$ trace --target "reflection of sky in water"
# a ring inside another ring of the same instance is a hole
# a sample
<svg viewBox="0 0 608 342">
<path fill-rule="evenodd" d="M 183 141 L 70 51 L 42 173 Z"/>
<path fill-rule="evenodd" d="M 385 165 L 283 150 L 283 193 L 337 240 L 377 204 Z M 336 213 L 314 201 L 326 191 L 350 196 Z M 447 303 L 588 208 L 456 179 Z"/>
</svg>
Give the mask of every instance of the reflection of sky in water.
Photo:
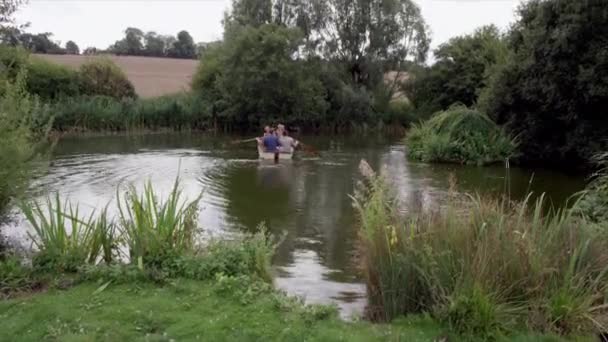
<svg viewBox="0 0 608 342">
<path fill-rule="evenodd" d="M 321 158 L 303 158 L 278 165 L 258 161 L 254 148 L 227 144 L 219 138 L 171 135 L 155 136 L 87 138 L 63 141 L 58 147 L 57 154 L 46 176 L 37 181 L 32 188 L 33 195 L 59 191 L 61 196 L 79 204 L 83 215 L 102 208 L 109 203 L 109 214 L 116 213 L 116 186 L 133 184 L 140 190 L 147 179 L 164 198 L 170 191 L 178 171 L 184 195 L 191 199 L 203 192 L 200 204 L 199 221 L 206 234 L 216 236 L 232 235 L 242 231 L 254 231 L 260 222 L 265 222 L 270 232 L 285 237 L 277 249 L 274 261 L 277 273 L 277 285 L 289 293 L 304 297 L 309 303 L 337 303 L 343 317 L 361 314 L 365 304 L 365 288 L 358 271 L 356 262 L 356 222 L 349 195 L 358 176 L 359 161 L 364 158 L 377 170 L 383 165 L 400 200 L 407 206 L 417 201 L 428 203 L 446 190 L 450 173 L 454 173 L 465 191 L 499 190 L 503 188 L 505 171 L 501 168 L 469 168 L 411 163 L 407 160 L 404 146 L 373 143 L 365 140 L 341 141 L 306 140 L 319 146 Z M 520 197 L 529 188 L 536 191 L 554 191 L 550 195 L 559 201 L 580 188 L 580 180 L 553 173 L 540 172 L 535 175 L 536 183 L 529 186 L 530 172 L 513 169 L 511 175 L 513 194 Z M 9 235 L 26 240 L 26 226 L 17 215 L 17 220 L 4 228 Z M 560 182 L 562 186 L 557 189 L 551 185 Z"/>
</svg>

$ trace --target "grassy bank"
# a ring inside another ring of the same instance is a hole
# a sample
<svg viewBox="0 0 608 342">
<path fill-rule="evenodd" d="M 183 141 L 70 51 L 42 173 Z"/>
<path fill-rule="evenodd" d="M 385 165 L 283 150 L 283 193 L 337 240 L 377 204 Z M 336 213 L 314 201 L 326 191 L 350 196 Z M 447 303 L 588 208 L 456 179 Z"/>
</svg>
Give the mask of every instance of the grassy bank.
<svg viewBox="0 0 608 342">
<path fill-rule="evenodd" d="M 430 341 L 441 334 L 441 327 L 427 319 L 413 319 L 389 326 L 366 323 L 346 323 L 337 319 L 334 308 L 315 306 L 306 306 L 273 290 L 269 286 L 239 278 L 221 277 L 211 283 L 177 278 L 163 287 L 147 281 L 126 285 L 110 285 L 101 291 L 100 283 L 85 283 L 66 291 L 56 290 L 26 298 L 21 298 L 0 302 L 0 319 L 4 323 L 0 333 L 0 340 L 7 341 L 19 336 L 20 341 L 39 341 L 44 339 L 90 341 L 94 340 L 115 341 L 139 340 L 156 341 L 255 341 L 264 340 L 287 341 L 363 341 L 386 340 Z"/>
<path fill-rule="evenodd" d="M 409 314 L 428 313 L 461 335 L 491 338 L 523 330 L 551 332 L 565 336 L 592 335 L 605 331 L 608 323 L 607 299 L 608 281 L 608 236 L 603 228 L 570 210 L 548 210 L 548 204 L 541 198 L 535 202 L 514 203 L 506 199 L 484 198 L 451 192 L 444 204 L 434 209 L 410 208 L 408 215 L 398 212 L 395 197 L 382 176 L 374 173 L 366 163 L 362 163 L 362 172 L 366 177 L 366 185 L 362 185 L 355 198 L 361 221 L 361 238 L 363 267 L 367 281 L 370 304 L 369 313 L 372 318 L 386 320 Z"/>
<path fill-rule="evenodd" d="M 427 162 L 444 162 L 451 163 L 485 165 L 504 161 L 514 155 L 516 147 L 516 143 L 485 115 L 462 106 L 453 106 L 448 110 L 436 113 L 427 121 L 414 125 L 408 133 L 406 139 L 409 157 L 415 160 Z"/>
<path fill-rule="evenodd" d="M 305 306 L 299 301 L 277 292 L 266 286 L 241 278 L 218 277 L 215 281 L 204 282 L 184 279 L 174 279 L 163 287 L 148 281 L 102 287 L 102 283 L 85 283 L 67 290 L 52 290 L 48 292 L 0 302 L 0 319 L 4 323 L 0 333 L 0 340 L 12 340 L 18 335 L 20 341 L 38 341 L 46 339 L 68 341 L 238 341 L 435 341 L 448 336 L 443 328 L 429 318 L 419 317 L 398 320 L 390 324 L 374 324 L 367 322 L 343 322 L 336 317 L 334 308 L 319 306 Z M 557 337 L 525 335 L 499 340 L 528 341 L 563 341 Z M 450 341 L 459 341 L 457 337 L 451 336 Z"/>
</svg>

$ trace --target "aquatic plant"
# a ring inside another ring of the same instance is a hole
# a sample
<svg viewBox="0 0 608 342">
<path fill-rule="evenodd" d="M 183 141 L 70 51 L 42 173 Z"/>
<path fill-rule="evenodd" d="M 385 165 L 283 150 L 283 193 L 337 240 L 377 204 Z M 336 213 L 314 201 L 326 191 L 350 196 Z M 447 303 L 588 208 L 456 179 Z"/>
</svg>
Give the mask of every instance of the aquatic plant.
<svg viewBox="0 0 608 342">
<path fill-rule="evenodd" d="M 608 241 L 605 233 L 567 209 L 550 209 L 542 196 L 533 203 L 529 197 L 522 202 L 514 203 L 505 198 L 487 198 L 476 195 L 460 195 L 452 191 L 441 208 L 432 210 L 415 209 L 403 214 L 396 210 L 395 198 L 382 175 L 377 175 L 364 163 L 365 180 L 353 199 L 359 215 L 362 264 L 368 286 L 369 312 L 372 318 L 389 320 L 404 314 L 428 312 L 465 334 L 488 336 L 509 332 L 525 323 L 531 329 L 565 334 L 603 330 L 606 323 L 606 304 L 605 294 L 608 289 Z"/>
<path fill-rule="evenodd" d="M 154 190 L 152 183 L 148 181 L 144 186 L 143 192 L 139 193 L 133 185 L 123 196 L 117 195 L 119 214 L 119 228 L 128 247 L 130 257 L 132 262 L 137 264 L 141 269 L 146 265 L 160 265 L 168 258 L 180 256 L 193 252 L 195 247 L 195 234 L 197 230 L 197 220 L 199 197 L 190 202 L 184 202 L 181 198 L 182 193 L 179 187 L 179 179 L 176 179 L 171 192 L 166 200 L 160 200 Z"/>
<path fill-rule="evenodd" d="M 511 138 L 505 133 L 485 115 L 479 112 L 457 105 L 445 111 L 439 112 L 432 116 L 428 121 L 413 125 L 407 135 L 406 140 L 408 151 L 408 156 L 413 159 L 428 162 L 450 162 L 455 163 L 484 165 L 503 161 L 513 156 L 517 145 L 515 140 Z"/>
<path fill-rule="evenodd" d="M 33 262 L 36 267 L 71 272 L 77 271 L 78 267 L 87 264 L 96 264 L 101 256 L 107 264 L 113 260 L 113 251 L 115 247 L 114 238 L 114 225 L 107 217 L 106 210 L 103 210 L 97 219 L 94 218 L 95 212 L 91 213 L 88 217 L 82 218 L 77 205 L 73 205 L 67 200 L 61 201 L 59 194 L 55 194 L 55 197 L 48 197 L 44 206 L 37 202 L 25 202 L 20 205 L 21 210 L 33 229 L 33 233 L 28 234 L 39 251 L 35 256 Z"/>
</svg>

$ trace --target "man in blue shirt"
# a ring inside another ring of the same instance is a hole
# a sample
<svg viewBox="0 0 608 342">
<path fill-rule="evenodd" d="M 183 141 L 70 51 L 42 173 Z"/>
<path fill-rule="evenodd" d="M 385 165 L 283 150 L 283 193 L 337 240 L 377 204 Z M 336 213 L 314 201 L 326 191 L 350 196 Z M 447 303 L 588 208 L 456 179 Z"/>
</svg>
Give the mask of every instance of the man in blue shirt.
<svg viewBox="0 0 608 342">
<path fill-rule="evenodd" d="M 279 146 L 280 146 L 278 137 L 276 135 L 272 129 L 271 129 L 268 135 L 266 133 L 262 139 L 262 143 L 264 147 L 265 152 L 268 152 L 275 153 L 279 152 Z"/>
</svg>

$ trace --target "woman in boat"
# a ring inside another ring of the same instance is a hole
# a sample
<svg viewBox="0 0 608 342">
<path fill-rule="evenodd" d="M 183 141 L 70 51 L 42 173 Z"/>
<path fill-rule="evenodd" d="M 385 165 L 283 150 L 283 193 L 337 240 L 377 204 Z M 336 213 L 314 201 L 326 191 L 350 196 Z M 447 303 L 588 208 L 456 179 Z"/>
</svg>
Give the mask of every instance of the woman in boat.
<svg viewBox="0 0 608 342">
<path fill-rule="evenodd" d="M 288 133 L 284 125 L 280 124 L 277 127 L 277 133 L 279 144 L 279 151 L 282 153 L 293 153 L 294 149 L 298 146 L 299 142 L 288 135 Z"/>
</svg>

